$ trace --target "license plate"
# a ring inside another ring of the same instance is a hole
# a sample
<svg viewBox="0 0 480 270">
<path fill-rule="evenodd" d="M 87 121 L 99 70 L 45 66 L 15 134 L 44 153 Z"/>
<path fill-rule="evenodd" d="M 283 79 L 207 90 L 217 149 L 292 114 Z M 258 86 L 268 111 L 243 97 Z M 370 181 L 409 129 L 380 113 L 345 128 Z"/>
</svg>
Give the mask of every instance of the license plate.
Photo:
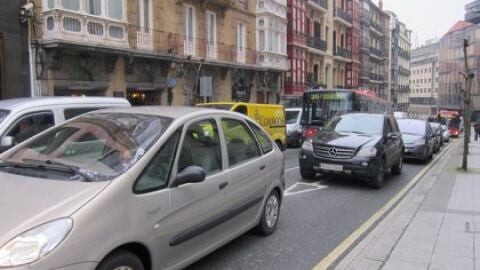
<svg viewBox="0 0 480 270">
<path fill-rule="evenodd" d="M 335 171 L 339 172 L 343 171 L 343 167 L 342 165 L 338 165 L 328 164 L 321 163 L 320 166 L 321 169 L 326 170 Z"/>
</svg>

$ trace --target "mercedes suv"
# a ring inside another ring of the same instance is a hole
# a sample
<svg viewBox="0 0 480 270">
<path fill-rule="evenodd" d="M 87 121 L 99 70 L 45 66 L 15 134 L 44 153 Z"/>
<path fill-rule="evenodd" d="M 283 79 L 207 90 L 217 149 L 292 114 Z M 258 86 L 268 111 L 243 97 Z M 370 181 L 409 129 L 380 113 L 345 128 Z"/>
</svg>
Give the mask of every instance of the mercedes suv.
<svg viewBox="0 0 480 270">
<path fill-rule="evenodd" d="M 355 113 L 350 113 L 332 118 L 313 138 L 305 141 L 302 146 L 299 157 L 301 176 L 306 179 L 313 178 L 317 173 L 328 174 L 350 175 L 366 181 L 372 187 L 379 188 L 383 186 L 386 170 L 391 169 L 392 174 L 401 174 L 403 163 L 403 141 L 396 121 L 393 116 L 381 114 Z"/>
</svg>

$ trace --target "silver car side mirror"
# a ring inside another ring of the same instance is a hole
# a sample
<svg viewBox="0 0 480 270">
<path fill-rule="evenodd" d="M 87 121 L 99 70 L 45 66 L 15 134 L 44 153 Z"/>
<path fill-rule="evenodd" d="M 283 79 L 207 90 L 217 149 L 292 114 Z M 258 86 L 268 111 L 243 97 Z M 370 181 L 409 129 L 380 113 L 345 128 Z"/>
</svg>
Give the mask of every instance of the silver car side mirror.
<svg viewBox="0 0 480 270">
<path fill-rule="evenodd" d="M 1 136 L 0 146 L 3 147 L 10 147 L 14 145 L 14 137 L 12 136 L 3 136 L 2 138 Z"/>
</svg>

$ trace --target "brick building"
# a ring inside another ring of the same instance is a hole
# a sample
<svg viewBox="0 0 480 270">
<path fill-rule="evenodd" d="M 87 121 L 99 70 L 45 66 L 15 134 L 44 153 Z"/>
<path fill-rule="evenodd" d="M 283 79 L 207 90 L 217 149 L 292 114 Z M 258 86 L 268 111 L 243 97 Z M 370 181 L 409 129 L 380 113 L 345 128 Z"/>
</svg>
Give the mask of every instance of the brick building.
<svg viewBox="0 0 480 270">
<path fill-rule="evenodd" d="M 281 65 L 258 65 L 256 20 L 257 16 L 257 0 L 166 0 L 162 1 L 144 0 L 133 1 L 127 0 L 35 0 L 38 40 L 37 53 L 38 71 L 41 75 L 41 90 L 43 95 L 68 95 L 125 96 L 134 104 L 190 105 L 205 101 L 225 101 L 234 100 L 275 103 L 283 86 L 282 75 L 286 68 Z"/>
</svg>

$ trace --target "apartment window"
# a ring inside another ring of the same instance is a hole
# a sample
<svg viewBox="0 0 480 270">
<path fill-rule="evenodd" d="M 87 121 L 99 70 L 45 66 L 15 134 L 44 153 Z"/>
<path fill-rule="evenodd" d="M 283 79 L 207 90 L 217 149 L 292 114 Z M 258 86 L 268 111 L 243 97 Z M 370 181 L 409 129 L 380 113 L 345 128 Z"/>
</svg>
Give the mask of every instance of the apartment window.
<svg viewBox="0 0 480 270">
<path fill-rule="evenodd" d="M 259 43 L 259 49 L 260 51 L 264 51 L 265 49 L 265 32 L 266 31 L 262 30 L 260 31 L 259 32 L 259 37 L 258 35 Z"/>
<path fill-rule="evenodd" d="M 85 9 L 89 14 L 98 16 L 102 14 L 102 5 L 101 0 L 85 0 Z"/>
<path fill-rule="evenodd" d="M 208 56 L 212 58 L 216 58 L 216 45 L 217 39 L 216 35 L 217 29 L 216 15 L 214 12 L 208 11 L 207 12 L 207 24 L 206 26 L 207 30 L 208 50 Z"/>
<path fill-rule="evenodd" d="M 185 6 L 185 30 L 184 28 L 185 34 L 185 54 L 190 55 L 194 54 L 195 40 L 196 30 L 196 20 L 195 11 L 194 7 L 190 6 Z"/>
<path fill-rule="evenodd" d="M 63 0 L 62 3 L 64 8 L 67 9 L 77 11 L 81 10 L 80 9 L 80 0 Z"/>
<path fill-rule="evenodd" d="M 122 20 L 123 18 L 123 0 L 107 0 L 107 13 L 109 17 L 113 19 Z"/>
<path fill-rule="evenodd" d="M 245 32 L 246 34 L 244 22 L 243 24 L 241 22 L 237 24 L 237 60 L 240 62 L 244 62 L 245 60 L 245 51 L 246 37 Z"/>
<path fill-rule="evenodd" d="M 151 4 L 151 0 L 139 0 L 139 25 L 143 32 L 149 33 L 150 32 L 152 27 L 151 22 L 151 11 L 152 9 Z"/>
<path fill-rule="evenodd" d="M 49 9 L 53 9 L 55 6 L 55 0 L 48 0 L 47 5 Z"/>
</svg>

